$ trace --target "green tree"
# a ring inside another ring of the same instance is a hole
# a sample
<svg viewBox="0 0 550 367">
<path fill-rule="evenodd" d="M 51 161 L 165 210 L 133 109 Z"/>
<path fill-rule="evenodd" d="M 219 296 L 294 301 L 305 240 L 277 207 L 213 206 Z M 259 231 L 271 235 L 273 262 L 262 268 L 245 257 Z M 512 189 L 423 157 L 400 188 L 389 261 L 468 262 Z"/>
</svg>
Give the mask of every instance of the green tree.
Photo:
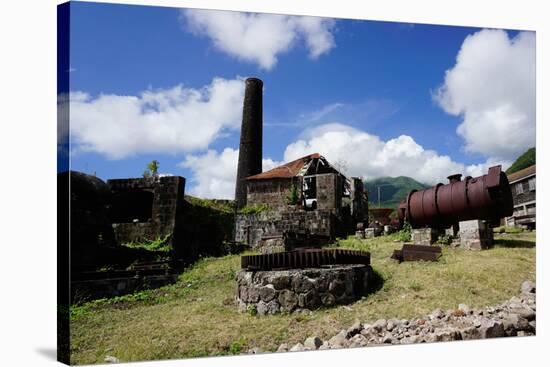
<svg viewBox="0 0 550 367">
<path fill-rule="evenodd" d="M 534 147 L 529 149 L 519 157 L 516 160 L 506 171 L 506 174 L 510 174 L 516 172 L 520 170 L 528 167 L 532 165 L 536 164 L 536 150 Z"/>
<path fill-rule="evenodd" d="M 153 160 L 147 164 L 147 169 L 144 171 L 143 176 L 145 178 L 154 177 L 158 177 L 158 173 L 159 163 L 157 160 Z"/>
</svg>

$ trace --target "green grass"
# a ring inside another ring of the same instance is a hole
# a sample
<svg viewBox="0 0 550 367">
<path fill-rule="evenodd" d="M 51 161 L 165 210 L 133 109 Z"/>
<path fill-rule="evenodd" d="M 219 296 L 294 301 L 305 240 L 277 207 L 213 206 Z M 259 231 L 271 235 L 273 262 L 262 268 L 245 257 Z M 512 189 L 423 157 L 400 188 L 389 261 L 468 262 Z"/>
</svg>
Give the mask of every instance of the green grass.
<svg viewBox="0 0 550 367">
<path fill-rule="evenodd" d="M 356 320 L 368 322 L 380 318 L 410 318 L 431 312 L 434 308 L 451 309 L 462 303 L 477 307 L 499 303 L 517 294 L 522 281 L 535 278 L 535 232 L 525 232 L 520 234 L 497 235 L 495 248 L 479 252 L 445 248 L 439 262 L 406 262 L 399 264 L 390 258 L 392 251 L 401 247 L 396 235 L 366 240 L 358 240 L 352 237 L 337 241 L 341 247 L 371 251 L 372 267 L 383 280 L 380 290 L 346 307 L 338 307 L 318 310 L 311 315 L 299 314 L 285 314 L 262 316 L 237 312 L 233 300 L 235 288 L 234 275 L 239 268 L 240 255 L 203 259 L 182 274 L 176 284 L 157 289 L 115 299 L 95 301 L 72 308 L 71 340 L 72 362 L 78 364 L 103 362 L 106 355 L 116 356 L 122 361 L 129 361 L 237 354 L 253 347 L 274 351 L 283 341 L 290 344 L 301 342 L 313 335 L 326 338 L 349 326 Z"/>
<path fill-rule="evenodd" d="M 167 241 L 171 235 L 165 235 L 167 236 L 157 238 L 152 240 L 146 240 L 139 242 L 131 242 L 122 245 L 129 248 L 138 249 L 144 249 L 148 251 L 156 252 L 167 253 L 171 251 L 171 247 L 168 243 L 167 245 Z"/>
</svg>

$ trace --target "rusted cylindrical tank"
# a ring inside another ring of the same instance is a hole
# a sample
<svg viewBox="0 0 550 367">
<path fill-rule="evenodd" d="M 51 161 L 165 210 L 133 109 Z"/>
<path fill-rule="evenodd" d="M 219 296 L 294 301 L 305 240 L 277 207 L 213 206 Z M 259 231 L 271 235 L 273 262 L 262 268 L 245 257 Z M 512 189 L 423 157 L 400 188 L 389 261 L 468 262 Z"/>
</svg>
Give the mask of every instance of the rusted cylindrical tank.
<svg viewBox="0 0 550 367">
<path fill-rule="evenodd" d="M 263 82 L 257 78 L 248 78 L 245 82 L 245 90 L 239 152 L 235 198 L 237 208 L 243 208 L 246 204 L 247 189 L 245 178 L 262 172 L 262 139 L 263 117 Z"/>
<path fill-rule="evenodd" d="M 448 177 L 450 183 L 446 184 L 439 183 L 432 187 L 420 191 L 414 190 L 409 193 L 405 199 L 401 201 L 398 210 L 400 222 L 408 221 L 414 229 L 426 226 L 433 227 L 446 228 L 461 221 L 477 219 L 482 220 L 487 220 L 497 223 L 499 219 L 511 215 L 513 210 L 513 204 L 511 191 L 507 177 L 500 165 L 489 168 L 488 174 L 474 178 L 468 176 L 461 180 L 461 174 L 456 174 Z"/>
</svg>

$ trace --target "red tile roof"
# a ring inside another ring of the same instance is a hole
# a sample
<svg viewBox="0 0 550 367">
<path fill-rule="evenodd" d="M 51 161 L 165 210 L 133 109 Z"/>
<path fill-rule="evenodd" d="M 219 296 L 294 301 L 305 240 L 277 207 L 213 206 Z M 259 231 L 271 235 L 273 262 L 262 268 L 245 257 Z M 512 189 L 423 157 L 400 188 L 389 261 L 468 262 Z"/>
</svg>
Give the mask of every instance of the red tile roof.
<svg viewBox="0 0 550 367">
<path fill-rule="evenodd" d="M 245 179 L 250 180 L 257 180 L 277 178 L 291 178 L 297 176 L 304 166 L 308 163 L 313 159 L 317 159 L 321 157 L 320 153 L 315 153 L 287 163 L 283 165 L 277 167 L 270 170 L 256 175 L 250 176 Z"/>
<path fill-rule="evenodd" d="M 536 165 L 533 165 L 528 167 L 508 175 L 507 176 L 509 182 L 513 182 L 536 173 Z"/>
</svg>

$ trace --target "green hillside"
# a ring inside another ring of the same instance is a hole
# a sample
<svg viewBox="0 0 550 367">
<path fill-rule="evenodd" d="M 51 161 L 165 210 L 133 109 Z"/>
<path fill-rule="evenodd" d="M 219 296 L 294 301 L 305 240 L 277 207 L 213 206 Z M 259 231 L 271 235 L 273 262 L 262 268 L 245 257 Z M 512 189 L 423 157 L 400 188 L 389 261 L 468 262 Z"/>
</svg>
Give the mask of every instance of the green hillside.
<svg viewBox="0 0 550 367">
<path fill-rule="evenodd" d="M 421 183 L 409 177 L 400 176 L 398 177 L 384 177 L 366 181 L 364 185 L 369 197 L 369 204 L 373 207 L 378 207 L 378 188 L 380 185 L 380 199 L 381 207 L 390 207 L 395 208 L 398 204 L 413 189 L 419 190 L 430 186 Z"/>
<path fill-rule="evenodd" d="M 535 147 L 529 149 L 519 157 L 516 160 L 506 171 L 506 174 L 510 174 L 530 166 L 536 164 L 536 151 Z"/>
</svg>

